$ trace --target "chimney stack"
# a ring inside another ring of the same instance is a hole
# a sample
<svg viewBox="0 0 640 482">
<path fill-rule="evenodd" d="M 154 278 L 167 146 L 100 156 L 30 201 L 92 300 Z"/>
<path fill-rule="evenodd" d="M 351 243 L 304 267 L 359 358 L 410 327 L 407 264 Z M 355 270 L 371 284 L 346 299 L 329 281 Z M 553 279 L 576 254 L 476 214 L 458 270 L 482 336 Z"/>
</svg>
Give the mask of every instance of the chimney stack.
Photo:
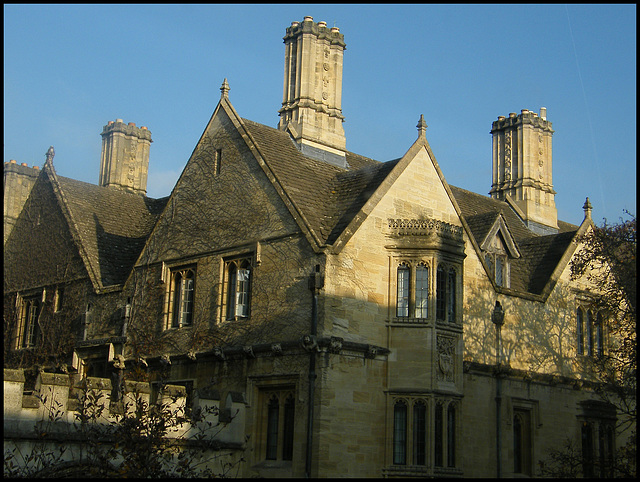
<svg viewBox="0 0 640 482">
<path fill-rule="evenodd" d="M 150 131 L 144 126 L 139 128 L 132 122 L 125 124 L 120 118 L 115 121 L 109 121 L 102 131 L 102 147 L 99 185 L 125 190 L 131 192 L 145 195 L 146 191 L 149 162 L 149 151 L 152 140 Z"/>
<path fill-rule="evenodd" d="M 531 231 L 541 234 L 552 234 L 558 232 L 557 211 L 555 204 L 555 193 L 552 183 L 552 124 L 547 119 L 546 108 L 542 107 L 539 114 L 524 108 L 520 114 L 510 113 L 508 117 L 500 116 L 493 122 L 491 132 L 493 136 L 493 179 L 490 194 L 492 198 L 505 200 L 507 196 L 521 209 L 525 217 L 524 221 Z"/>
<path fill-rule="evenodd" d="M 289 133 L 300 151 L 305 155 L 343 167 L 347 166 L 345 154 L 346 142 L 342 124 L 344 120 L 341 108 L 343 53 L 346 47 L 343 36 L 336 27 L 328 28 L 326 22 L 315 23 L 312 17 L 306 16 L 302 22 L 293 22 L 287 29 L 284 37 L 285 49 L 285 69 L 282 107 L 279 111 L 280 119 L 278 128 Z"/>
</svg>

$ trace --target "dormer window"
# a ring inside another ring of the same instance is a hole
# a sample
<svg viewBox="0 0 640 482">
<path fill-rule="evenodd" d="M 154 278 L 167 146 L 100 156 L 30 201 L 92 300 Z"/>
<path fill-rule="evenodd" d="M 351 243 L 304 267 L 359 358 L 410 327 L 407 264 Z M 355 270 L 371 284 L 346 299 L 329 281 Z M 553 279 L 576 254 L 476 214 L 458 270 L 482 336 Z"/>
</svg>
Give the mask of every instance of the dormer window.
<svg viewBox="0 0 640 482">
<path fill-rule="evenodd" d="M 506 254 L 502 253 L 485 253 L 485 261 L 489 269 L 489 272 L 493 277 L 497 286 L 504 287 L 509 287 L 508 258 Z"/>
<path fill-rule="evenodd" d="M 519 257 L 520 255 L 514 240 L 509 231 L 502 215 L 499 214 L 480 247 L 484 254 L 484 259 L 489 276 L 494 280 L 496 286 L 510 288 L 510 260 Z"/>
</svg>

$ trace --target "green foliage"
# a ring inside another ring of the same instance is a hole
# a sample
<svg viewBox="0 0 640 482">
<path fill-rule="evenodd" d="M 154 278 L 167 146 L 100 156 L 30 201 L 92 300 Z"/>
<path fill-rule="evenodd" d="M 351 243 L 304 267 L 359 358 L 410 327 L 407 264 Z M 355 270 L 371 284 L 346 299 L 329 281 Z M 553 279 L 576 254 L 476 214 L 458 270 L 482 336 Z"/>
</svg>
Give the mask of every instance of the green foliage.
<svg viewBox="0 0 640 482">
<path fill-rule="evenodd" d="M 611 469 L 616 477 L 636 477 L 636 460 L 637 454 L 636 431 L 637 344 L 636 333 L 636 260 L 637 249 L 635 216 L 627 212 L 628 219 L 610 225 L 605 221 L 601 227 L 595 226 L 580 239 L 581 247 L 575 255 L 571 265 L 572 279 L 585 279 L 599 290 L 599 297 L 594 300 L 593 309 L 606 313 L 610 343 L 606 352 L 594 360 L 592 364 L 594 375 L 601 382 L 597 391 L 603 400 L 616 406 L 618 417 L 617 433 L 625 433 L 629 435 L 625 444 L 617 448 Z M 549 451 L 545 460 L 539 462 L 539 472 L 541 476 L 562 477 L 582 477 L 583 461 L 581 451 L 568 439 L 562 447 Z M 594 473 L 600 473 L 599 460 L 593 460 Z"/>
</svg>

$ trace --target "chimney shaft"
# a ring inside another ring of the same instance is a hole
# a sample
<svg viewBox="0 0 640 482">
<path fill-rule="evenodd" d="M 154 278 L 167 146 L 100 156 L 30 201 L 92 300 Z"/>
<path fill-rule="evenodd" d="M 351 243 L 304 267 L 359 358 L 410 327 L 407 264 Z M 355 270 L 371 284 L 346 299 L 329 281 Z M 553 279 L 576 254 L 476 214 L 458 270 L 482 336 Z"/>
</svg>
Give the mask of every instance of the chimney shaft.
<svg viewBox="0 0 640 482">
<path fill-rule="evenodd" d="M 522 211 L 525 217 L 524 221 L 531 230 L 543 234 L 558 233 L 557 212 L 552 181 L 552 124 L 546 118 L 546 108 L 542 107 L 539 114 L 523 108 L 520 114 L 510 113 L 508 117 L 502 116 L 492 123 L 493 145 L 493 179 L 490 193 L 491 197 L 504 200 L 508 195 Z"/>
<path fill-rule="evenodd" d="M 146 194 L 150 145 L 152 141 L 150 131 L 145 127 L 139 128 L 132 122 L 126 124 L 118 118 L 115 122 L 111 121 L 104 127 L 102 133 L 102 148 L 99 185 L 116 188 L 140 194 Z"/>
<path fill-rule="evenodd" d="M 345 149 L 346 143 L 343 126 L 344 119 L 341 108 L 343 53 L 345 49 L 344 37 L 336 27 L 330 28 L 323 22 L 315 23 L 312 17 L 305 17 L 302 22 L 293 22 L 287 29 L 284 37 L 285 49 L 285 69 L 282 107 L 279 111 L 280 118 L 278 129 L 289 132 L 300 151 L 309 156 L 328 162 L 346 167 Z"/>
</svg>

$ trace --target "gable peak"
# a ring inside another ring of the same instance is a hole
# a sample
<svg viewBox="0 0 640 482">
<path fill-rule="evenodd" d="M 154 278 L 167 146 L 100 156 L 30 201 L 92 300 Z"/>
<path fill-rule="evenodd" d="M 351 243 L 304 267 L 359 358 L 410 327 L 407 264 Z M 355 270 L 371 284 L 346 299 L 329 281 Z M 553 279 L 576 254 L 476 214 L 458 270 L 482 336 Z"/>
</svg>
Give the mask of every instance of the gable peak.
<svg viewBox="0 0 640 482">
<path fill-rule="evenodd" d="M 221 94 L 221 99 L 225 98 L 228 99 L 229 95 L 230 88 L 226 77 L 224 80 L 220 88 Z"/>
<path fill-rule="evenodd" d="M 589 199 L 589 197 L 587 197 L 583 206 L 584 214 L 585 219 L 591 219 L 592 215 L 591 214 L 593 209 Z"/>
<path fill-rule="evenodd" d="M 419 135 L 419 137 L 423 137 L 426 138 L 426 130 L 428 126 L 427 125 L 424 119 L 423 113 L 422 115 L 421 113 L 419 121 L 416 127 L 417 127 Z"/>
</svg>

